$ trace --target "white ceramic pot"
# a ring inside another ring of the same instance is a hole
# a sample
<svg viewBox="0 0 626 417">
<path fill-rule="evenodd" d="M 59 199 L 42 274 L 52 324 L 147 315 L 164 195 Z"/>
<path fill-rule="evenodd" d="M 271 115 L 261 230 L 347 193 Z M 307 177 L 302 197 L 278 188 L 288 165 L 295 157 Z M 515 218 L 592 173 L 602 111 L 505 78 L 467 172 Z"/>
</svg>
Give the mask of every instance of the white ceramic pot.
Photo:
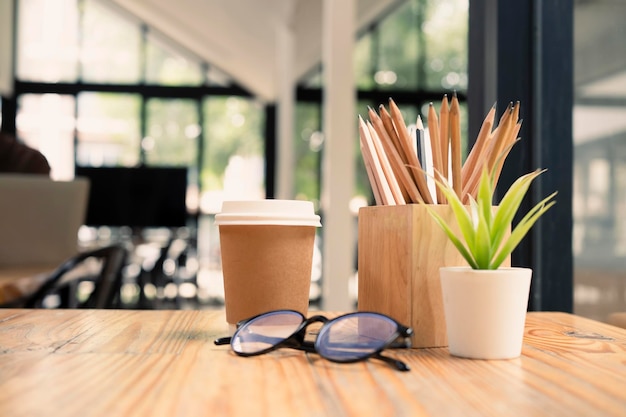
<svg viewBox="0 0 626 417">
<path fill-rule="evenodd" d="M 507 359 L 519 357 L 521 352 L 532 270 L 528 268 L 501 268 L 497 270 L 474 270 L 468 267 L 441 267 L 440 274 L 449 350 L 452 355 L 477 359 Z"/>
</svg>

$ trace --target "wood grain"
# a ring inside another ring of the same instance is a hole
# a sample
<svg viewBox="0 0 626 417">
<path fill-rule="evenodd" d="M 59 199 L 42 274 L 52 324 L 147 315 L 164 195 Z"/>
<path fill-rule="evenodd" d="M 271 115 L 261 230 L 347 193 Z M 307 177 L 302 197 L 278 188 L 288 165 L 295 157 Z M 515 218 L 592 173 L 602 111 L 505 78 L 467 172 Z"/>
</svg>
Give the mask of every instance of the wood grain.
<svg viewBox="0 0 626 417">
<path fill-rule="evenodd" d="M 353 364 L 337 364 L 321 359 L 318 355 L 285 349 L 254 358 L 242 358 L 231 353 L 228 346 L 215 346 L 211 340 L 226 333 L 227 328 L 223 311 L 21 310 L 0 309 L 0 416 L 203 416 L 443 416 L 623 416 L 626 406 L 626 330 L 564 313 L 528 313 L 523 352 L 519 359 L 499 361 L 470 360 L 451 357 L 446 348 L 393 350 L 385 353 L 409 363 L 411 372 L 399 372 L 375 359 Z"/>
</svg>

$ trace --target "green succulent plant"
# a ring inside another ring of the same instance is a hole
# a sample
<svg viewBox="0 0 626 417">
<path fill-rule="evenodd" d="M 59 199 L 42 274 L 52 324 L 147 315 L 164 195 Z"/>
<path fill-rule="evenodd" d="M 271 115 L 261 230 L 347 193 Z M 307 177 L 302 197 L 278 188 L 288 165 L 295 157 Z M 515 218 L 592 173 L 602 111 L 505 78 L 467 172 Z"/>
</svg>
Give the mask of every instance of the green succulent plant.
<svg viewBox="0 0 626 417">
<path fill-rule="evenodd" d="M 534 206 L 519 222 L 511 231 L 510 235 L 507 234 L 523 199 L 527 192 L 533 180 L 546 170 L 537 170 L 520 177 L 510 186 L 498 206 L 494 208 L 493 204 L 495 187 L 493 175 L 489 175 L 485 169 L 482 173 L 475 201 L 471 196 L 469 206 L 464 205 L 450 184 L 444 179 L 436 179 L 436 185 L 445 196 L 453 212 L 453 216 L 459 226 L 460 234 L 456 235 L 446 220 L 430 207 L 426 205 L 427 210 L 467 262 L 474 269 L 489 270 L 498 269 L 505 260 L 518 245 L 538 219 L 557 202 L 553 199 L 558 192 L 552 193 Z"/>
</svg>

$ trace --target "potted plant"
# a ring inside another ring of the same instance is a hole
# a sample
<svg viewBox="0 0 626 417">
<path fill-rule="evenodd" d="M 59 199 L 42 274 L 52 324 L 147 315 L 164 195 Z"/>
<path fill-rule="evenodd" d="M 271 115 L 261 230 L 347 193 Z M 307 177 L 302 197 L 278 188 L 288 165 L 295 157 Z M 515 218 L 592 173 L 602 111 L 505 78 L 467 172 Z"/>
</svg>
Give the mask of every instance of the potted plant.
<svg viewBox="0 0 626 417">
<path fill-rule="evenodd" d="M 494 207 L 495 176 L 483 170 L 475 200 L 470 198 L 470 204 L 466 206 L 446 180 L 439 176 L 436 185 L 445 196 L 458 226 L 459 233 L 455 235 L 452 225 L 447 223 L 441 215 L 425 204 L 428 211 L 469 265 L 464 267 L 440 267 L 440 276 L 449 348 L 451 355 L 479 359 L 505 359 L 518 357 L 521 353 L 523 334 L 532 272 L 530 268 L 501 267 L 502 263 L 518 245 L 538 219 L 555 204 L 556 191 L 538 203 L 512 228 L 512 222 L 533 180 L 546 170 L 537 170 L 520 177 L 511 185 L 498 205 Z"/>
</svg>

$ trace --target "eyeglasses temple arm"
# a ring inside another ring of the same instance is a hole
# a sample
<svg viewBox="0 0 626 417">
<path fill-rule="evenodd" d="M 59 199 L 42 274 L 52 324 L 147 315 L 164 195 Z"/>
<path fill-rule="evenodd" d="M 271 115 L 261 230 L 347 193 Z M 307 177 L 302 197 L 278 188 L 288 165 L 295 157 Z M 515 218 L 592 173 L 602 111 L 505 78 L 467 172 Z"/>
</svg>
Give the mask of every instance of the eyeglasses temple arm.
<svg viewBox="0 0 626 417">
<path fill-rule="evenodd" d="M 286 343 L 280 345 L 283 347 L 291 348 L 300 350 L 308 352 L 315 352 L 314 343 L 307 341 L 302 341 L 304 342 Z M 214 340 L 214 345 L 226 345 L 231 343 L 231 337 L 221 337 Z M 261 340 L 271 340 L 273 338 L 265 337 Z"/>
<path fill-rule="evenodd" d="M 380 353 L 374 355 L 374 358 L 381 360 L 390 364 L 394 366 L 397 370 L 402 371 L 410 371 L 410 367 L 404 362 L 390 357 L 385 356 Z"/>
<path fill-rule="evenodd" d="M 230 344 L 231 342 L 231 337 L 222 337 L 215 339 L 214 342 L 215 345 L 223 345 Z"/>
</svg>

